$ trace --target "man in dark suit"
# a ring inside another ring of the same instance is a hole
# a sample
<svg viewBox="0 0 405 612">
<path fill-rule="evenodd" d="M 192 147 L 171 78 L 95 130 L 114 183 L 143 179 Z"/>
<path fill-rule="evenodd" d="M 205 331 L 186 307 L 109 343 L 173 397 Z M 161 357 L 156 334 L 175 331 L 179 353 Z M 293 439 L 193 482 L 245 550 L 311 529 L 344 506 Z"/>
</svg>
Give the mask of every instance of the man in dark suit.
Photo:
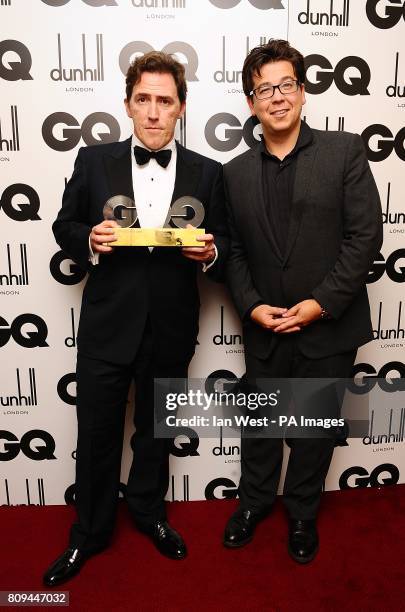
<svg viewBox="0 0 405 612">
<path fill-rule="evenodd" d="M 231 230 L 230 253 L 227 266 L 227 276 L 232 295 L 243 324 L 247 379 L 255 381 L 261 378 L 350 378 L 357 348 L 373 338 L 366 284 L 367 274 L 382 243 L 381 207 L 377 190 L 359 135 L 340 132 L 327 132 L 311 129 L 300 117 L 305 98 L 305 72 L 303 56 L 284 40 L 271 40 L 266 44 L 253 49 L 245 60 L 242 74 L 244 91 L 252 114 L 257 117 L 263 128 L 263 141 L 224 166 L 224 178 Z M 323 485 L 332 457 L 335 441 L 330 437 L 307 438 L 295 437 L 289 441 L 291 449 L 284 486 L 284 502 L 289 518 L 289 553 L 296 562 L 305 563 L 313 560 L 318 549 L 316 519 Z M 240 507 L 228 522 L 223 543 L 228 547 L 242 546 L 251 540 L 258 521 L 268 514 L 276 498 L 282 464 L 283 439 L 242 437 L 241 479 L 239 487 Z"/>
<path fill-rule="evenodd" d="M 223 205 L 222 168 L 220 164 L 184 148 L 173 140 L 176 122 L 184 114 L 187 88 L 183 66 L 167 54 L 151 52 L 135 60 L 127 72 L 125 107 L 134 127 L 134 135 L 125 141 L 80 149 L 72 176 L 64 193 L 62 207 L 53 226 L 56 241 L 72 259 L 90 272 L 83 294 L 78 337 L 77 382 L 78 434 L 76 464 L 76 504 L 78 519 L 71 529 L 69 547 L 50 567 L 43 578 L 46 585 L 52 586 L 65 582 L 78 572 L 89 556 L 105 548 L 111 539 L 117 509 L 126 402 L 131 380 L 135 381 L 135 433 L 132 441 L 133 461 L 128 480 L 126 497 L 133 520 L 139 529 L 148 535 L 161 553 L 174 560 L 186 557 L 186 547 L 181 537 L 167 522 L 164 499 L 168 487 L 170 440 L 154 438 L 154 378 L 185 378 L 195 347 L 198 332 L 199 298 L 197 284 L 198 261 L 210 275 L 219 278 L 226 245 Z M 170 209 L 181 196 L 192 196 L 201 202 L 205 210 L 204 225 L 216 234 L 202 234 L 200 247 L 168 248 L 129 248 L 108 246 L 115 238 L 116 220 L 103 220 L 103 206 L 116 194 L 135 200 L 138 227 L 162 227 L 184 214 L 193 223 L 192 207 Z"/>
</svg>

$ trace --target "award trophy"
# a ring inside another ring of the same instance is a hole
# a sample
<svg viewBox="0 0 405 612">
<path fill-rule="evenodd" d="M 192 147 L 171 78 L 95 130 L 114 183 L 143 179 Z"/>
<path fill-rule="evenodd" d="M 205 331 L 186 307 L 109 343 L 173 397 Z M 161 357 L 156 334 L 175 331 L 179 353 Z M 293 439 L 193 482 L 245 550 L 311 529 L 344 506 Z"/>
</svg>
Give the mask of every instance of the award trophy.
<svg viewBox="0 0 405 612">
<path fill-rule="evenodd" d="M 109 243 L 109 246 L 143 246 L 152 247 L 156 246 L 165 247 L 202 246 L 202 242 L 196 240 L 197 236 L 204 234 L 205 230 L 200 227 L 186 228 L 187 224 L 199 225 L 204 220 L 205 212 L 203 205 L 198 199 L 191 196 L 184 196 L 176 200 L 169 209 L 163 228 L 136 228 L 132 226 L 136 224 L 138 217 L 134 200 L 124 195 L 115 195 L 105 203 L 103 210 L 104 219 L 116 221 L 119 227 L 114 229 L 118 240 Z M 176 227 L 169 227 L 170 220 Z M 190 219 L 189 215 L 190 211 L 194 212 Z"/>
</svg>

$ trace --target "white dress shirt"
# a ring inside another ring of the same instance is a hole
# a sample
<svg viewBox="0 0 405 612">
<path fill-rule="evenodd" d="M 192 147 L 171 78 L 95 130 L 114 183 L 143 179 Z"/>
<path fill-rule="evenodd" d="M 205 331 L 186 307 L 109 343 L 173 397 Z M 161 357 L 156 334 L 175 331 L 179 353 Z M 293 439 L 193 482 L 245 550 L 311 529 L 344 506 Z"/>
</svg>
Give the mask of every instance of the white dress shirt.
<svg viewBox="0 0 405 612">
<path fill-rule="evenodd" d="M 143 165 L 137 165 L 134 153 L 132 156 L 132 179 L 134 196 L 140 227 L 151 228 L 163 228 L 171 202 L 174 189 L 176 174 L 177 150 L 174 138 L 163 148 L 172 151 L 170 162 L 166 168 L 159 165 L 156 159 L 151 158 L 149 162 Z M 132 152 L 135 146 L 146 148 L 144 144 L 134 135 L 132 137 Z M 151 252 L 154 247 L 148 247 Z"/>
</svg>

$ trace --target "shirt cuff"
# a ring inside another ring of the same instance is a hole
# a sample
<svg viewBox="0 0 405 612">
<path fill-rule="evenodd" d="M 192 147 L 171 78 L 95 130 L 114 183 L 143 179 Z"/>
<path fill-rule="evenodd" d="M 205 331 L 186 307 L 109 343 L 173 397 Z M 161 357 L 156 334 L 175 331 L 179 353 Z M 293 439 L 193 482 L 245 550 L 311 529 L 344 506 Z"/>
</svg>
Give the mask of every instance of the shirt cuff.
<svg viewBox="0 0 405 612">
<path fill-rule="evenodd" d="M 205 273 L 210 267 L 214 265 L 214 264 L 218 258 L 218 251 L 216 246 L 214 243 L 215 256 L 213 260 L 209 264 L 203 263 L 202 266 L 202 271 Z"/>
<path fill-rule="evenodd" d="M 88 241 L 89 245 L 89 261 L 93 264 L 91 265 L 95 265 L 99 264 L 99 253 L 94 253 L 92 249 L 90 239 L 90 234 L 89 237 Z"/>
</svg>

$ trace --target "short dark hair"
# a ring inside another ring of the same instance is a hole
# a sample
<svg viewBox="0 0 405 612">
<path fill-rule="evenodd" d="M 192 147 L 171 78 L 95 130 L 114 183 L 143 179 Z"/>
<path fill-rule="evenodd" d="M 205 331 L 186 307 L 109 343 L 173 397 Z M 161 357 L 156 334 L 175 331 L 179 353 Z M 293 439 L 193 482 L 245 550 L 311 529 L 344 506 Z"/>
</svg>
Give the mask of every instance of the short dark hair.
<svg viewBox="0 0 405 612">
<path fill-rule="evenodd" d="M 268 63 L 285 60 L 291 63 L 293 67 L 295 76 L 301 85 L 305 80 L 305 68 L 303 55 L 297 50 L 289 45 L 288 41 L 280 39 L 270 39 L 267 43 L 253 48 L 247 56 L 244 62 L 242 73 L 242 80 L 244 93 L 248 98 L 253 88 L 253 79 L 254 75 L 260 75 L 260 70 L 262 66 Z"/>
<path fill-rule="evenodd" d="M 185 75 L 185 70 L 184 66 L 170 55 L 162 52 L 155 51 L 151 51 L 135 59 L 129 66 L 126 76 L 126 98 L 128 102 L 131 98 L 134 85 L 140 81 L 143 72 L 162 73 L 168 73 L 172 75 L 175 82 L 180 103 L 185 102 L 187 94 L 187 85 Z"/>
</svg>

